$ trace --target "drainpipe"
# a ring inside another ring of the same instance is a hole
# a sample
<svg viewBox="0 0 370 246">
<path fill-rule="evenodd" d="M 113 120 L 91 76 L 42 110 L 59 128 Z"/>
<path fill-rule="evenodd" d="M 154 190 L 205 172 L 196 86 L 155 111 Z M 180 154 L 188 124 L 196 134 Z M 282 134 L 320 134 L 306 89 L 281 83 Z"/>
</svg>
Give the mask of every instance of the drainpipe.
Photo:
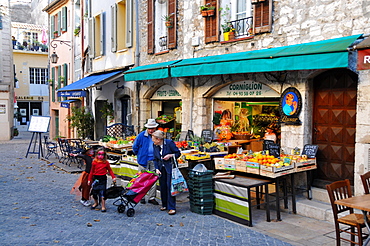
<svg viewBox="0 0 370 246">
<path fill-rule="evenodd" d="M 194 100 L 194 77 L 192 77 L 191 80 L 191 103 L 190 107 L 191 105 L 190 112 L 190 130 L 193 130 L 192 126 L 193 124 L 193 108 L 194 102 L 193 104 Z"/>
<path fill-rule="evenodd" d="M 135 34 L 136 38 L 135 55 L 135 67 L 139 66 L 140 64 L 140 51 L 139 46 L 140 48 L 140 42 L 139 37 L 140 39 L 139 30 L 139 0 L 135 0 L 135 14 L 136 24 L 135 22 L 136 27 Z M 140 106 L 140 82 L 136 82 L 136 101 L 137 121 L 137 131 L 139 134 L 140 130 L 140 113 L 142 112 L 139 112 Z"/>
</svg>

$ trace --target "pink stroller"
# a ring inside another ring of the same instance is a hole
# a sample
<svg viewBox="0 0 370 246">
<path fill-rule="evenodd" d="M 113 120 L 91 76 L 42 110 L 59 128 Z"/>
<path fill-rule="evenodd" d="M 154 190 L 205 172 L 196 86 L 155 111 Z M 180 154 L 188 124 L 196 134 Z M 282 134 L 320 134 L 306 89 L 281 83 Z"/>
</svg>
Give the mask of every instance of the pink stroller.
<svg viewBox="0 0 370 246">
<path fill-rule="evenodd" d="M 125 188 L 121 186 L 115 186 L 115 185 L 111 187 L 106 190 L 106 199 L 111 199 L 119 197 L 116 201 L 113 202 L 113 205 L 117 206 L 117 211 L 120 213 L 124 213 L 127 206 L 127 213 L 127 217 L 133 217 L 135 213 L 135 209 L 134 208 L 139 202 L 146 194 L 155 183 L 158 179 L 158 177 L 154 172 L 148 171 L 141 171 L 134 176 L 129 182 Z"/>
</svg>

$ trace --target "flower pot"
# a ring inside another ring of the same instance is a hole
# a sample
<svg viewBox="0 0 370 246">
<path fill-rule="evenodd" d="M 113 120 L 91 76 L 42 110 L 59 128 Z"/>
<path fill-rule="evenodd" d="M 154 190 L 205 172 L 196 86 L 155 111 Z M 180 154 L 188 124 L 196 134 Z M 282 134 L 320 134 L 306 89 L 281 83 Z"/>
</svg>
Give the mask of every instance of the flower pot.
<svg viewBox="0 0 370 246">
<path fill-rule="evenodd" d="M 201 11 L 201 15 L 204 17 L 207 17 L 208 15 L 207 11 L 205 10 L 203 11 Z"/>
<path fill-rule="evenodd" d="M 206 11 L 207 12 L 207 16 L 213 16 L 215 13 L 215 9 L 211 9 Z"/>
<path fill-rule="evenodd" d="M 172 21 L 166 21 L 165 24 L 167 28 L 172 28 L 173 26 Z"/>
<path fill-rule="evenodd" d="M 231 40 L 235 39 L 235 32 L 229 32 L 229 40 Z"/>
<path fill-rule="evenodd" d="M 229 41 L 229 32 L 225 32 L 223 33 L 224 39 L 224 41 Z"/>
</svg>

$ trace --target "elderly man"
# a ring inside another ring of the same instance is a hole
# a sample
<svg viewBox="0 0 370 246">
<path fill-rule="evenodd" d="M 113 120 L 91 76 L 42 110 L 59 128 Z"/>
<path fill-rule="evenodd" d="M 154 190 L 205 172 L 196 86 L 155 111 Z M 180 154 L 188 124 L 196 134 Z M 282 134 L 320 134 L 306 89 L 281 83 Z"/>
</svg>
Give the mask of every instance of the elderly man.
<svg viewBox="0 0 370 246">
<path fill-rule="evenodd" d="M 133 146 L 133 150 L 137 157 L 137 161 L 139 165 L 139 171 L 144 170 L 155 171 L 153 159 L 154 159 L 153 150 L 152 133 L 155 132 L 158 125 L 154 119 L 148 119 L 147 123 L 143 126 L 147 129 L 138 134 L 134 142 Z M 148 203 L 155 205 L 160 204 L 155 200 L 156 192 L 156 185 L 152 185 L 154 186 L 148 191 L 147 195 L 149 198 Z M 146 204 L 144 197 L 141 201 L 142 204 Z"/>
</svg>

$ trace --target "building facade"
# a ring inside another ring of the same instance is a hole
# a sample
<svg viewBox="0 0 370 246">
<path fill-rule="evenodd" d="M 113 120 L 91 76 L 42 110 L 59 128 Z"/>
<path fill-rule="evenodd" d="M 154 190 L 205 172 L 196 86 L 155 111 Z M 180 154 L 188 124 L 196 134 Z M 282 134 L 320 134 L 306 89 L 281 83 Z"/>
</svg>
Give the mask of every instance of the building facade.
<svg viewBox="0 0 370 246">
<path fill-rule="evenodd" d="M 13 137 L 14 127 L 14 76 L 13 61 L 11 35 L 11 29 L 10 10 L 9 1 L 0 1 L 0 55 L 1 53 L 0 62 L 0 140 L 9 140 Z"/>
</svg>

